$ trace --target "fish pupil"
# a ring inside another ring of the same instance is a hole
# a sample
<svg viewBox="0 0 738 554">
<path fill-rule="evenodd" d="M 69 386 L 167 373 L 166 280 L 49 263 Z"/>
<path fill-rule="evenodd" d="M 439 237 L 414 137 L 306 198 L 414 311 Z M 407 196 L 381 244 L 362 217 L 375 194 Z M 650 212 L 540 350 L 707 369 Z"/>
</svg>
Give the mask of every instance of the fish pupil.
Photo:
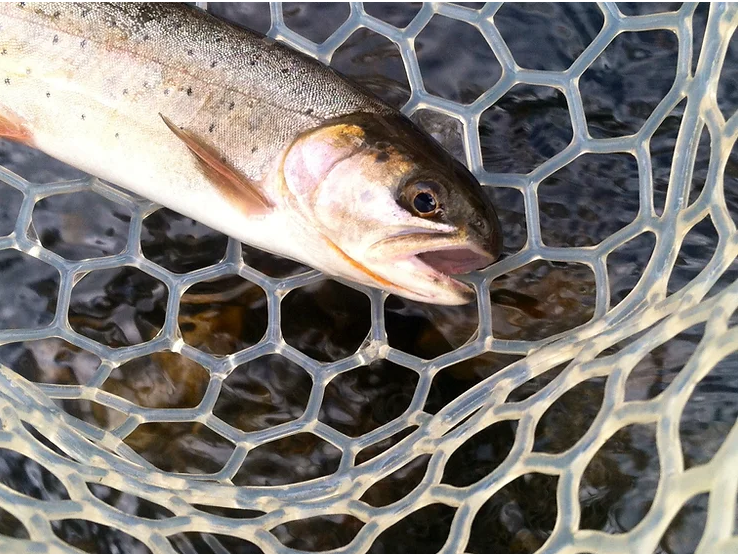
<svg viewBox="0 0 738 554">
<path fill-rule="evenodd" d="M 422 214 L 426 214 L 431 213 L 436 210 L 437 205 L 436 200 L 433 195 L 427 192 L 419 192 L 415 197 L 413 201 L 413 206 L 418 212 Z"/>
</svg>

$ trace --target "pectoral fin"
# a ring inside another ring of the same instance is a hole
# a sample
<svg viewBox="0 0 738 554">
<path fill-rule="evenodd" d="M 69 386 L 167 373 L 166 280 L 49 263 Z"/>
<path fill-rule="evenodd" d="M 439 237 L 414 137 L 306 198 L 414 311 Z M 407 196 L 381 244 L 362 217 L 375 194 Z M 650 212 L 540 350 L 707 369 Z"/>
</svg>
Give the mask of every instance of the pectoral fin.
<svg viewBox="0 0 738 554">
<path fill-rule="evenodd" d="M 273 205 L 263 194 L 255 184 L 224 160 L 219 152 L 194 133 L 190 131 L 177 126 L 163 114 L 159 114 L 166 125 L 189 149 L 198 161 L 204 173 L 222 192 L 241 205 L 249 215 L 259 215 L 269 212 Z"/>
<path fill-rule="evenodd" d="M 0 107 L 0 138 L 5 138 L 14 141 L 29 145 L 32 144 L 33 137 L 21 118 L 11 111 L 1 106 Z"/>
</svg>

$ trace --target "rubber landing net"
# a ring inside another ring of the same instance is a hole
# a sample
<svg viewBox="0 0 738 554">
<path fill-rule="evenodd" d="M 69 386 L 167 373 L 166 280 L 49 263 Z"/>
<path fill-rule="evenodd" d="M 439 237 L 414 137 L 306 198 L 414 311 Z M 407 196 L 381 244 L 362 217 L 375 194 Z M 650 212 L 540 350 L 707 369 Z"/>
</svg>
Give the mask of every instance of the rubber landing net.
<svg viewBox="0 0 738 554">
<path fill-rule="evenodd" d="M 453 350 L 429 360 L 396 346 L 388 337 L 388 299 L 380 292 L 351 286 L 366 297 L 372 325 L 355 353 L 329 361 L 315 359 L 291 345 L 283 331 L 296 290 L 325 282 L 324 276 L 309 270 L 274 278 L 244 262 L 241 245 L 231 240 L 221 262 L 182 274 L 168 270 L 143 255 L 140 236 L 159 207 L 96 181 L 33 184 L 3 170 L 2 182 L 23 194 L 14 227 L 0 237 L 0 255 L 21 257 L 56 273 L 57 298 L 44 324 L 0 329 L 0 346 L 64 340 L 77 354 L 70 364 L 92 364 L 85 381 L 76 384 L 30 381 L 19 368 L 0 364 L 0 443 L 6 477 L 15 464 L 55 494 L 22 493 L 5 477 L 0 485 L 0 552 L 250 552 L 281 553 L 332 549 L 336 552 L 434 552 L 649 553 L 694 539 L 697 553 L 737 553 L 736 506 L 738 495 L 738 426 L 729 420 L 717 431 L 699 410 L 699 399 L 709 392 L 710 380 L 738 350 L 735 204 L 730 214 L 725 171 L 738 133 L 738 115 L 721 111 L 720 75 L 738 17 L 736 5 L 711 4 L 703 39 L 692 30 L 696 5 L 686 4 L 674 12 L 627 17 L 613 4 L 601 4 L 603 26 L 568 69 L 548 71 L 521 68 L 495 23 L 506 7 L 490 3 L 481 8 L 425 4 L 403 29 L 372 16 L 372 8 L 356 3 L 346 21 L 319 46 L 287 27 L 282 5 L 272 3 L 270 35 L 327 63 L 352 33 L 363 27 L 387 38 L 399 49 L 411 90 L 405 114 L 440 114 L 459 122 L 467 165 L 495 194 L 509 192 L 522 198 L 527 236 L 521 249 L 472 279 L 478 293 L 476 331 Z M 580 86 L 588 69 L 598 67 L 604 51 L 624 34 L 662 30 L 678 42 L 675 82 L 634 135 L 596 138 L 590 134 Z M 547 178 L 582 159 L 617 154 L 634 159 L 638 170 L 636 216 L 592 245 L 562 247 L 545 242 L 545 215 L 539 207 Z M 513 86 L 550 87 L 565 97 L 573 136 L 567 145 L 531 170 L 499 174 L 484 163 L 478 124 Z M 89 276 L 127 265 L 160 282 L 167 295 L 160 331 L 138 344 L 110 347 L 80 332 L 68 314 L 76 290 Z M 188 289 L 227 276 L 236 276 L 263 289 L 267 332 L 253 345 L 223 356 L 205 352 L 187 344 L 181 311 Z M 416 38 L 438 16 L 476 28 L 500 63 L 500 78 L 478 98 L 464 105 L 427 93 L 414 45 Z M 41 245 L 33 226 L 34 207 L 41 201 L 90 190 L 131 211 L 127 242 L 120 254 L 71 261 Z M 531 280 L 556 279 L 557 268 L 576 266 L 594 275 L 588 319 L 570 329 L 520 339 L 505 333 L 504 295 L 494 293 L 497 283 L 514 280 L 523 268 L 544 267 Z M 257 429 L 226 420 L 214 409 L 229 380 L 244 364 L 269 356 L 300 367 L 310 379 L 303 412 Z M 408 405 L 397 417 L 363 433 L 341 433 L 340 416 L 321 415 L 321 403 L 341 379 L 385 361 L 416 384 Z M 654 491 L 648 507 L 633 505 L 627 529 L 590 525 L 597 480 L 609 472 L 597 453 L 620 442 L 651 444 L 655 455 L 632 468 L 627 484 Z M 127 367 L 155 356 L 179 356 L 182 380 L 192 371 L 207 372 L 203 394 L 190 407 L 167 408 L 106 386 Z M 167 425 L 173 436 L 208 433 L 226 461 L 208 473 L 163 470 L 136 451 L 151 425 Z M 494 360 L 498 367 L 434 409 L 427 409 L 433 381 L 476 359 Z M 569 443 L 538 447 L 547 418 L 559 412 L 558 426 L 578 425 L 581 413 L 555 411 L 557 404 L 577 394 L 596 407 L 581 434 Z M 646 237 L 654 245 L 651 253 L 626 294 L 613 295 L 621 250 Z M 674 127 L 674 153 L 660 197 L 649 142 L 677 108 L 681 116 Z M 644 364 L 672 355 L 671 345 L 677 347 L 676 370 L 650 396 L 630 387 Z M 286 460 L 293 464 L 294 482 L 265 484 L 253 477 Z M 691 456 L 683 428 L 704 420 L 702 440 L 710 456 Z M 702 525 L 684 540 L 668 535 L 675 525 L 702 509 Z M 334 453 L 331 473 L 315 476 L 305 452 Z M 700 137 L 706 137 L 710 160 L 699 182 L 695 165 Z M 688 247 L 715 253 L 699 267 L 680 262 Z M 107 543 L 61 524 L 77 521 L 105 530 Z M 712 244 L 690 242 L 690 232 L 707 225 L 716 239 Z M 92 406 L 88 419 L 64 408 L 77 402 Z M 659 467 L 652 482 L 638 481 L 648 463 Z M 548 512 L 536 511 L 535 499 L 548 498 Z M 509 551 L 496 546 L 506 532 Z M 532 527 L 549 529 L 543 534 L 524 531 Z M 502 494 L 518 500 L 494 503 Z"/>
</svg>

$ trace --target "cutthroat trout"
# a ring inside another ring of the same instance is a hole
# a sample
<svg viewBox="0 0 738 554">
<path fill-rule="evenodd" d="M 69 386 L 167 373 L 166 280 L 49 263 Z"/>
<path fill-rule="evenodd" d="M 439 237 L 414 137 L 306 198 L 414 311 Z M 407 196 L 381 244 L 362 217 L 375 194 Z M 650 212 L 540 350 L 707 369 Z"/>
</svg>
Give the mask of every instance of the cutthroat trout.
<svg viewBox="0 0 738 554">
<path fill-rule="evenodd" d="M 139 194 L 258 248 L 306 263 L 326 273 L 420 301 L 458 305 L 473 299 L 472 289 L 452 276 L 488 266 L 500 255 L 501 230 L 492 205 L 471 173 L 399 112 L 316 61 L 260 35 L 228 24 L 186 5 L 126 3 L 87 4 L 21 3 L 0 4 L 0 136 L 35 147 L 66 163 Z"/>
</svg>

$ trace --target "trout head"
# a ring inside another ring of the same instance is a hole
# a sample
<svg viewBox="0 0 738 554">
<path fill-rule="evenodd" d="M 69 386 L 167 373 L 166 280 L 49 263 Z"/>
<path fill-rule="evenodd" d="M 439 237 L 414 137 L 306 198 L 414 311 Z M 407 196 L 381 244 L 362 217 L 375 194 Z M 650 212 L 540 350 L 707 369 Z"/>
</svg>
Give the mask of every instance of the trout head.
<svg viewBox="0 0 738 554">
<path fill-rule="evenodd" d="M 499 257 L 502 246 L 500 225 L 493 207 L 478 182 L 467 169 L 402 115 L 355 114 L 328 122 L 299 136 L 285 154 L 282 170 L 288 205 L 295 217 L 301 219 L 304 232 L 313 235 L 311 251 L 302 253 L 304 260 L 327 273 L 376 287 L 401 296 L 420 301 L 451 305 L 468 303 L 474 296 L 471 287 L 453 277 L 487 266 Z"/>
</svg>

